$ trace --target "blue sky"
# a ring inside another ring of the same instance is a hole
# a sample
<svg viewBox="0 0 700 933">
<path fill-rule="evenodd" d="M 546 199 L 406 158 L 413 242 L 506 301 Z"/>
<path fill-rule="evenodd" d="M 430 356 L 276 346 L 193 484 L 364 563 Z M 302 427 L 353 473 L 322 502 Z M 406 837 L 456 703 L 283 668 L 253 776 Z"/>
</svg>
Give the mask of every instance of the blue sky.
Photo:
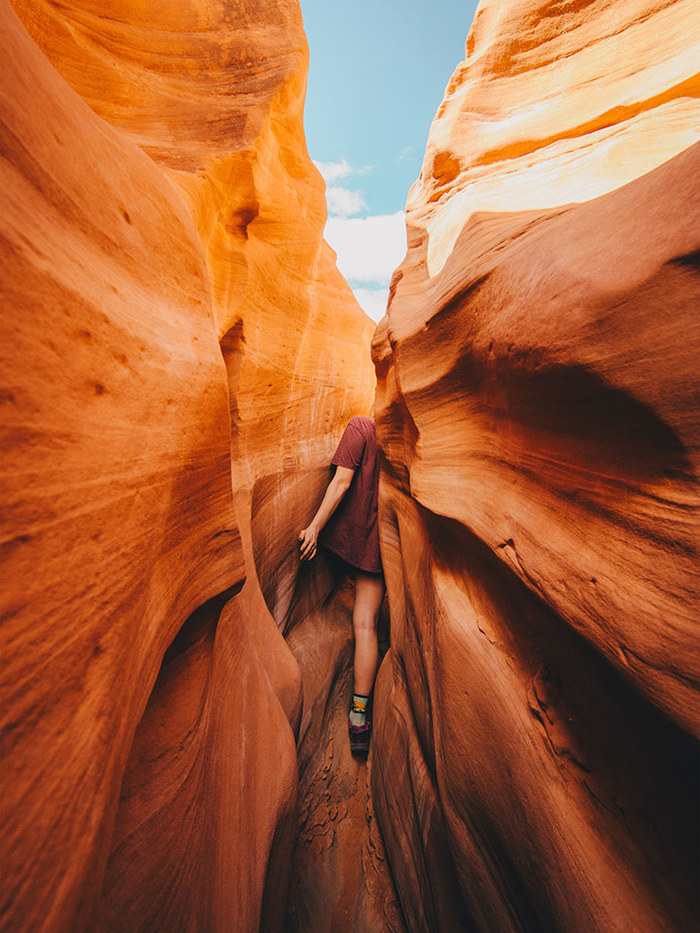
<svg viewBox="0 0 700 933">
<path fill-rule="evenodd" d="M 309 79 L 305 115 L 305 129 L 309 151 L 326 179 L 329 216 L 325 237 L 338 254 L 338 264 L 366 311 L 377 320 L 383 312 L 391 273 L 405 253 L 403 211 L 410 186 L 419 174 L 430 126 L 451 74 L 463 57 L 466 39 L 478 0 L 356 0 L 348 5 L 330 0 L 300 0 L 310 51 Z"/>
</svg>

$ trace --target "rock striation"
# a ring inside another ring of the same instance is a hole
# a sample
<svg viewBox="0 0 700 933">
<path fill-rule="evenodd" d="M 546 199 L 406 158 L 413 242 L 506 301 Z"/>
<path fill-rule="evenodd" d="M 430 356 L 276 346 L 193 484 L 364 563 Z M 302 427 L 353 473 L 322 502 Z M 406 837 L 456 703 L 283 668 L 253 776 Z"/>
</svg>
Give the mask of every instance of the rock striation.
<svg viewBox="0 0 700 933">
<path fill-rule="evenodd" d="M 14 0 L 0 5 L 0 131 L 2 296 L 3 550 L 1 729 L 3 886 L 0 927 L 9 931 L 281 930 L 684 931 L 693 927 L 697 856 L 697 678 L 699 171 L 695 6 L 688 0 L 483 2 L 430 135 L 423 170 L 408 199 L 409 249 L 373 343 L 382 462 L 382 544 L 391 608 L 391 643 L 376 684 L 374 744 L 367 764 L 349 756 L 345 718 L 351 679 L 351 587 L 328 561 L 299 567 L 296 537 L 318 503 L 331 453 L 349 416 L 369 409 L 374 381 L 368 354 L 371 331 L 323 242 L 324 184 L 308 158 L 301 125 L 308 51 L 297 2 L 137 2 Z"/>
<path fill-rule="evenodd" d="M 348 417 L 369 410 L 374 381 L 368 347 L 373 326 L 356 304 L 321 236 L 325 215 L 323 183 L 308 157 L 301 124 L 308 52 L 297 2 L 221 4 L 50 3 L 2 4 L 1 108 L 3 297 L 7 324 L 2 350 L 5 448 L 3 549 L 8 583 L 3 592 L 3 895 L 0 925 L 6 930 L 271 930 L 282 928 L 296 836 L 298 780 L 295 740 L 301 717 L 301 667 L 282 635 L 322 607 L 336 583 L 329 569 L 299 574 L 296 539 L 327 477 L 324 467 Z"/>
<path fill-rule="evenodd" d="M 373 353 L 379 381 L 376 414 L 383 459 L 382 544 L 391 604 L 392 650 L 377 680 L 373 798 L 408 929 L 686 931 L 693 923 L 697 860 L 696 746 L 700 722 L 698 698 L 698 345 L 700 170 L 696 5 L 684 2 L 554 4 L 527 0 L 504 4 L 481 2 L 460 64 L 432 126 L 423 168 L 407 204 L 408 254 L 394 276 L 388 312 L 375 334 Z"/>
</svg>

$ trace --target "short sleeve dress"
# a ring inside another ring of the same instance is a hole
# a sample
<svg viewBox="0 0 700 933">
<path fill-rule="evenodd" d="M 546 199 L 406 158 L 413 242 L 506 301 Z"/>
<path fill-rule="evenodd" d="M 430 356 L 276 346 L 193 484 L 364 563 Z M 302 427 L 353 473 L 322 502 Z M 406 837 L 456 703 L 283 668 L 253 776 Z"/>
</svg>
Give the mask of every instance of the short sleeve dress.
<svg viewBox="0 0 700 933">
<path fill-rule="evenodd" d="M 378 528 L 378 492 L 379 470 L 375 426 L 372 418 L 357 416 L 350 419 L 331 462 L 334 466 L 341 466 L 353 469 L 355 473 L 350 487 L 322 533 L 321 544 L 354 567 L 368 573 L 382 573 Z"/>
</svg>

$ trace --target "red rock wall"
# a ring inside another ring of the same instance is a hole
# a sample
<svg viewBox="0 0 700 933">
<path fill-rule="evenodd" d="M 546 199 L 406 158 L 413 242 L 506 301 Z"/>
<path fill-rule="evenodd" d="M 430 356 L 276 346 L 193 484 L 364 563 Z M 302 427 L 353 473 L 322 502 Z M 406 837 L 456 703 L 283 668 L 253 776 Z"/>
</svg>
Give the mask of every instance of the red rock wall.
<svg viewBox="0 0 700 933">
<path fill-rule="evenodd" d="M 326 213 L 322 182 L 307 154 L 301 126 L 307 55 L 298 4 L 104 4 L 17 3 L 13 4 L 39 50 L 7 6 L 2 7 L 2 173 L 9 199 L 2 215 L 3 298 L 7 305 L 8 337 L 2 348 L 7 461 L 4 483 L 7 586 L 3 595 L 3 851 L 6 857 L 1 927 L 10 930 L 270 930 L 282 927 L 296 833 L 298 784 L 295 739 L 301 716 L 301 669 L 281 633 L 319 608 L 335 583 L 327 568 L 299 576 L 296 535 L 315 507 L 331 452 L 347 419 L 371 404 L 370 321 L 361 313 L 321 237 Z"/>
<path fill-rule="evenodd" d="M 349 759 L 344 721 L 350 682 L 350 594 L 325 564 L 299 570 L 295 537 L 316 506 L 331 451 L 348 416 L 370 407 L 369 322 L 360 314 L 322 239 L 323 187 L 306 154 L 301 121 L 307 51 L 296 3 L 65 4 L 14 2 L 40 52 L 3 5 L 0 98 L 3 294 L 4 551 L 2 716 L 4 897 L 0 923 L 7 930 L 335 930 L 686 930 L 692 925 L 697 801 L 695 795 L 697 531 L 697 160 L 692 37 L 692 3 L 483 4 L 431 134 L 423 172 L 409 199 L 409 253 L 395 280 L 390 311 L 375 340 L 378 423 L 383 452 L 382 531 L 392 616 L 392 647 L 377 680 L 374 747 L 367 765 Z"/>
<path fill-rule="evenodd" d="M 375 335 L 374 354 L 379 380 L 376 413 L 384 466 L 381 500 L 382 544 L 391 604 L 392 652 L 380 672 L 375 701 L 374 802 L 408 929 L 685 931 L 693 926 L 697 873 L 697 759 L 692 737 L 698 735 L 698 336 L 700 210 L 697 82 L 690 40 L 698 11 L 692 3 L 548 4 L 527 2 L 481 4 L 468 40 L 466 61 L 455 72 L 431 131 L 423 169 L 408 201 L 409 251 L 394 279 L 388 313 Z"/>
</svg>

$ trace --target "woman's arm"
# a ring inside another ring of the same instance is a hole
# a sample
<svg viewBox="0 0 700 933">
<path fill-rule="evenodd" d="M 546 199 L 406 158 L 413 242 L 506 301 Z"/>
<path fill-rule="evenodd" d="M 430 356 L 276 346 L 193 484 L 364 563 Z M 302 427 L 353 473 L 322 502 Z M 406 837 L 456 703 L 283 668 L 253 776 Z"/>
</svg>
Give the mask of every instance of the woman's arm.
<svg viewBox="0 0 700 933">
<path fill-rule="evenodd" d="M 328 485 L 323 499 L 316 514 L 307 528 L 302 531 L 299 536 L 301 551 L 300 556 L 301 560 L 311 560 L 316 554 L 318 535 L 330 518 L 343 498 L 350 486 L 354 475 L 354 470 L 346 467 L 338 466 L 335 474 Z"/>
</svg>

